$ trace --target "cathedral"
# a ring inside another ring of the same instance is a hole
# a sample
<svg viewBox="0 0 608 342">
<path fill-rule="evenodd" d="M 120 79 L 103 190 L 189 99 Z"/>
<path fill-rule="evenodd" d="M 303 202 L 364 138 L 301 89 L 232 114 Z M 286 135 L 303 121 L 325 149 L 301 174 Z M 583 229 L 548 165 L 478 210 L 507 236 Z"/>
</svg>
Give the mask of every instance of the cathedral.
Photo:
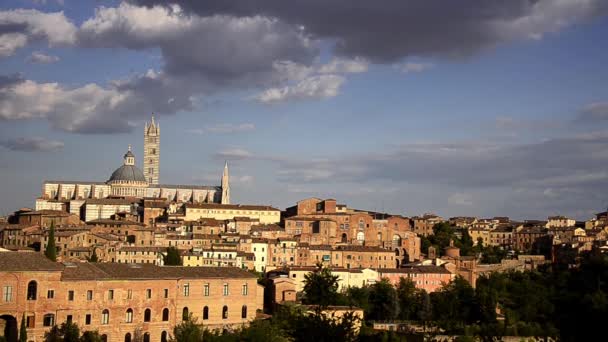
<svg viewBox="0 0 608 342">
<path fill-rule="evenodd" d="M 160 127 L 153 117 L 150 123 L 146 122 L 144 129 L 144 147 L 143 172 L 136 164 L 136 158 L 130 147 L 123 157 L 123 164 L 112 173 L 107 181 L 103 182 L 73 181 L 44 181 L 42 195 L 36 201 L 36 210 L 48 209 L 75 212 L 88 200 L 131 198 L 162 199 L 168 202 L 181 203 L 207 203 L 230 204 L 230 191 L 228 165 L 225 163 L 220 186 L 194 185 L 173 185 L 159 184 L 160 168 Z"/>
</svg>

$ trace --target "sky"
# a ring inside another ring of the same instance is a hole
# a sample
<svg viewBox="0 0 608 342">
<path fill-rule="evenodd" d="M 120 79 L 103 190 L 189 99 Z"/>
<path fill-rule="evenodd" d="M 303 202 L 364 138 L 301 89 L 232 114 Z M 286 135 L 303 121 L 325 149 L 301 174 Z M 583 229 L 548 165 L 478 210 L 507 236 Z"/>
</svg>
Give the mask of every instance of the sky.
<svg viewBox="0 0 608 342">
<path fill-rule="evenodd" d="M 509 216 L 515 219 L 540 219 L 559 214 L 585 220 L 608 205 L 608 2 L 602 0 L 396 0 L 374 1 L 340 0 L 174 0 L 90 1 L 84 0 L 9 0 L 0 2 L 0 215 L 25 207 L 32 207 L 44 180 L 104 181 L 119 167 L 129 144 L 141 164 L 144 122 L 154 115 L 161 128 L 160 181 L 165 184 L 218 185 L 225 160 L 230 165 L 232 202 L 246 204 L 264 204 L 284 208 L 306 197 L 333 198 L 352 207 L 411 216 L 432 212 L 444 216 Z"/>
</svg>

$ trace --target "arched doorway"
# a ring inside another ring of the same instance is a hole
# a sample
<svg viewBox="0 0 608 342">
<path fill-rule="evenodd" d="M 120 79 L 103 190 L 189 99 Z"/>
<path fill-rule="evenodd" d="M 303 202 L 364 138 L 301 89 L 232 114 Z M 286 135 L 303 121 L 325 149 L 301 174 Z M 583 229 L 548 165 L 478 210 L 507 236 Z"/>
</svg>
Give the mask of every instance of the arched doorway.
<svg viewBox="0 0 608 342">
<path fill-rule="evenodd" d="M 0 320 L 4 320 L 4 328 L 3 335 L 7 342 L 17 342 L 18 338 L 18 327 L 16 318 L 10 315 L 0 315 Z"/>
<path fill-rule="evenodd" d="M 345 233 L 343 233 L 341 237 L 341 241 L 342 243 L 346 243 L 348 242 L 347 239 L 347 234 Z"/>
</svg>

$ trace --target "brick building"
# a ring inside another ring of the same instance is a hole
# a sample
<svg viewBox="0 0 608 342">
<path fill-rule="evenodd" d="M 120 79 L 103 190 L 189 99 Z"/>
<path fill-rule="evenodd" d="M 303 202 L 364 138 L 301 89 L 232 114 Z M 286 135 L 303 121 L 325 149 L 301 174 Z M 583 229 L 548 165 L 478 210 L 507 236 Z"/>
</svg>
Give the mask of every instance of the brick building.
<svg viewBox="0 0 608 342">
<path fill-rule="evenodd" d="M 44 333 L 54 325 L 69 321 L 76 323 L 84 331 L 98 330 L 104 340 L 114 342 L 133 340 L 139 333 L 144 341 L 167 341 L 173 327 L 182 321 L 183 317 L 191 314 L 209 329 L 222 329 L 246 324 L 254 319 L 258 309 L 263 309 L 263 288 L 257 284 L 256 277 L 249 272 L 235 268 L 195 267 L 161 267 L 152 265 L 126 264 L 53 263 L 36 253 L 2 252 L 0 259 L 0 289 L 2 293 L 0 300 L 0 319 L 4 320 L 8 342 L 16 341 L 17 332 L 22 316 L 26 319 L 28 338 L 32 341 L 43 341 Z"/>
</svg>

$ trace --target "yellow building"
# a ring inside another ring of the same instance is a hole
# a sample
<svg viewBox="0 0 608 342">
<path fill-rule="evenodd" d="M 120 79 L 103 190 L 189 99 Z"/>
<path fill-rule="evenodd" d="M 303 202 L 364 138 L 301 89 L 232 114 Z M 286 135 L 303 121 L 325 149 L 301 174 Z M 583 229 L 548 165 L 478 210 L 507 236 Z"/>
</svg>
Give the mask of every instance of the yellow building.
<svg viewBox="0 0 608 342">
<path fill-rule="evenodd" d="M 201 219 L 210 218 L 217 220 L 232 220 L 236 217 L 246 217 L 255 219 L 259 219 L 260 224 L 271 224 L 280 222 L 280 210 L 271 206 L 251 205 L 236 205 L 209 203 L 189 203 L 184 206 L 185 210 L 184 221 L 193 221 Z"/>
<path fill-rule="evenodd" d="M 372 269 L 356 269 L 332 268 L 331 271 L 332 275 L 338 276 L 338 291 L 346 290 L 349 287 L 362 287 L 366 285 L 370 285 L 378 281 L 378 272 Z M 299 292 L 303 291 L 305 283 L 305 275 L 315 271 L 317 267 L 293 267 L 289 269 L 289 278 L 296 282 L 296 291 Z"/>
</svg>

